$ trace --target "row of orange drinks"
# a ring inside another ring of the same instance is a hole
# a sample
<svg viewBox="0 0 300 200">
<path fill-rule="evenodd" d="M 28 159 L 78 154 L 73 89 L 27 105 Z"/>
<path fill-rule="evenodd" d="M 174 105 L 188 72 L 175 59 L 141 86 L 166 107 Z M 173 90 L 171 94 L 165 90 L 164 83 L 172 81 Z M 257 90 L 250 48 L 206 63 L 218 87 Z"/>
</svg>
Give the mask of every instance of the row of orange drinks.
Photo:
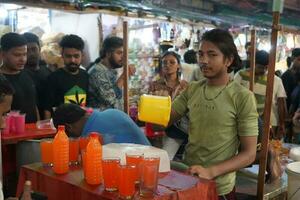
<svg viewBox="0 0 300 200">
<path fill-rule="evenodd" d="M 139 184 L 139 193 L 143 196 L 151 196 L 155 193 L 157 186 L 159 166 L 160 161 L 159 157 L 144 157 L 143 154 L 133 153 L 126 153 L 126 165 L 121 165 L 119 158 L 102 158 L 102 149 L 101 145 L 102 141 L 101 136 L 96 133 L 91 133 L 91 137 L 72 138 L 68 138 L 68 161 L 70 165 L 79 164 L 79 157 L 81 160 L 85 179 L 88 184 L 98 185 L 104 182 L 105 190 L 110 191 L 118 191 L 121 198 L 130 199 L 136 192 L 136 184 Z M 52 166 L 54 159 L 54 150 L 55 148 L 52 139 L 45 139 L 40 142 L 41 152 L 41 159 L 44 166 Z M 97 145 L 96 149 L 92 154 L 91 148 L 95 148 Z M 89 149 L 89 156 L 87 159 L 87 152 Z M 81 156 L 79 156 L 79 152 L 81 152 Z M 90 147 L 86 149 L 87 145 Z"/>
<path fill-rule="evenodd" d="M 69 138 L 69 160 L 70 164 L 75 164 L 75 165 L 79 163 L 79 157 L 80 159 L 79 153 L 80 151 L 85 149 L 89 141 L 89 138 L 87 137 L 81 137 L 79 138 Z M 42 139 L 40 143 L 41 156 L 41 160 L 44 166 L 52 166 L 53 164 L 53 139 Z M 101 138 L 100 136 L 99 139 L 102 144 Z"/>
<path fill-rule="evenodd" d="M 121 164 L 119 158 L 103 158 L 102 162 L 103 178 L 105 190 L 110 191 L 118 191 L 120 197 L 124 199 L 130 199 L 138 192 L 140 196 L 152 197 L 155 193 L 157 189 L 158 177 L 160 158 L 158 157 L 144 157 L 143 154 L 131 153 L 126 153 L 126 164 Z"/>
</svg>

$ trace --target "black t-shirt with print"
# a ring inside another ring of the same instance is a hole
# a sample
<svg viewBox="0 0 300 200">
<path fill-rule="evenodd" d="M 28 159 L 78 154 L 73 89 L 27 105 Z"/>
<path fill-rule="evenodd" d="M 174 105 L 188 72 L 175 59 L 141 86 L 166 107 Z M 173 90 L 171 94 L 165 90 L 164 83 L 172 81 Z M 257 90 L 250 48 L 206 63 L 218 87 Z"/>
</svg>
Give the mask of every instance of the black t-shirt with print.
<svg viewBox="0 0 300 200">
<path fill-rule="evenodd" d="M 34 83 L 28 74 L 27 74 L 24 70 L 17 74 L 4 74 L 4 75 L 9 81 L 12 85 L 15 91 L 11 108 L 11 110 L 18 110 L 22 113 L 26 113 L 26 123 L 32 123 L 37 121 L 36 102 L 36 91 Z"/>
<path fill-rule="evenodd" d="M 26 69 L 25 70 L 32 79 L 34 83 L 36 88 L 37 98 L 37 104 L 39 111 L 39 112 L 41 119 L 44 119 L 44 112 L 46 108 L 47 96 L 47 79 L 51 72 L 45 65 L 41 65 L 39 69 L 38 70 Z"/>
<path fill-rule="evenodd" d="M 51 111 L 51 107 L 56 107 L 64 103 L 72 103 L 84 106 L 86 105 L 88 86 L 88 75 L 86 71 L 80 69 L 78 74 L 74 75 L 69 73 L 64 69 L 62 68 L 57 70 L 50 75 L 47 80 L 48 85 L 47 90 L 49 96 L 48 97 L 47 110 Z"/>
</svg>

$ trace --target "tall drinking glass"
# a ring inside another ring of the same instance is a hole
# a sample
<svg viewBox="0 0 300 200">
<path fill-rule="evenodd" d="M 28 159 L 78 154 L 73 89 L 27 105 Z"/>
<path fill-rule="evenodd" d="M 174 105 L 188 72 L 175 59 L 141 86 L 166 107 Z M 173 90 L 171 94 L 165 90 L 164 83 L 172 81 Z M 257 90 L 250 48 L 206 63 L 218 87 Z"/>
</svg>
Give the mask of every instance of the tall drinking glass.
<svg viewBox="0 0 300 200">
<path fill-rule="evenodd" d="M 126 154 L 126 164 L 128 165 L 132 165 L 136 166 L 134 178 L 135 179 L 135 183 L 139 183 L 140 179 L 140 164 L 142 163 L 144 156 L 144 154 L 143 153 L 139 153 L 129 152 L 127 153 Z"/>
<path fill-rule="evenodd" d="M 136 166 L 126 165 L 120 165 L 119 168 L 119 195 L 121 199 L 132 199 L 133 195 L 134 197 L 135 189 L 135 182 L 134 178 L 135 170 Z"/>
<path fill-rule="evenodd" d="M 108 157 L 110 158 L 103 158 L 102 163 L 103 175 L 105 190 L 108 191 L 114 191 L 118 190 L 118 173 L 116 173 L 118 170 L 120 163 L 120 158 Z"/>
<path fill-rule="evenodd" d="M 141 165 L 141 169 L 140 186 L 140 195 L 144 197 L 153 197 L 156 192 L 157 188 L 159 169 L 160 158 L 158 157 L 147 157 L 149 158 L 144 158 L 144 159 Z"/>
<path fill-rule="evenodd" d="M 42 139 L 40 143 L 41 160 L 43 164 L 43 166 L 52 166 L 53 164 L 53 144 L 52 146 L 53 139 Z"/>
</svg>

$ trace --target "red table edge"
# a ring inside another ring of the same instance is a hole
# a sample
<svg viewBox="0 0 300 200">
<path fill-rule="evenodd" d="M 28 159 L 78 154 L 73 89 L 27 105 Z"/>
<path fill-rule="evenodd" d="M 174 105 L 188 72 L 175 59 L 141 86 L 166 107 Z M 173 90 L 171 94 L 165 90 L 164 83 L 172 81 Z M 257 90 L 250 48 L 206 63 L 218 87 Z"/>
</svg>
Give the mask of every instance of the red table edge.
<svg viewBox="0 0 300 200">
<path fill-rule="evenodd" d="M 54 129 L 37 129 L 35 124 L 33 123 L 29 124 L 26 124 L 26 132 L 22 134 L 10 134 L 6 135 L 2 134 L 1 137 L 1 143 L 2 145 L 11 144 L 15 144 L 20 141 L 29 139 L 42 138 L 48 137 L 52 137 L 56 134 L 56 130 Z"/>
<path fill-rule="evenodd" d="M 28 167 L 27 168 L 25 164 L 24 166 L 21 167 L 18 180 L 16 193 L 16 197 L 20 197 L 23 191 L 24 186 L 26 179 L 25 171 L 27 170 L 34 171 L 34 170 Z M 198 179 L 202 181 L 197 182 L 196 187 L 199 187 L 200 182 L 209 182 L 210 184 L 214 184 L 216 186 L 216 183 L 214 180 L 209 180 L 201 178 Z M 169 174 L 171 171 L 169 172 L 164 172 L 160 173 L 160 177 L 163 177 Z M 173 170 L 174 171 L 177 173 L 185 175 L 187 175 L 187 173 L 184 173 L 179 171 Z M 216 187 L 215 188 L 215 193 L 217 193 L 216 191 Z"/>
</svg>

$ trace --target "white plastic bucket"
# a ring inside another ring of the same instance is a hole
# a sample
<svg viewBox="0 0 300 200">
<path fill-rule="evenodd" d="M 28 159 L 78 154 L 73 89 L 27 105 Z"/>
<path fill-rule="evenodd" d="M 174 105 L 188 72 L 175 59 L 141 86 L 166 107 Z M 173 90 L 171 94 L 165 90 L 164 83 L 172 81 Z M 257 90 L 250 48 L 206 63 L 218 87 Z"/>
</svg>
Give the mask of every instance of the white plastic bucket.
<svg viewBox="0 0 300 200">
<path fill-rule="evenodd" d="M 300 200 L 300 162 L 294 162 L 289 164 L 288 163 L 286 170 L 288 177 L 288 200 Z"/>
</svg>

